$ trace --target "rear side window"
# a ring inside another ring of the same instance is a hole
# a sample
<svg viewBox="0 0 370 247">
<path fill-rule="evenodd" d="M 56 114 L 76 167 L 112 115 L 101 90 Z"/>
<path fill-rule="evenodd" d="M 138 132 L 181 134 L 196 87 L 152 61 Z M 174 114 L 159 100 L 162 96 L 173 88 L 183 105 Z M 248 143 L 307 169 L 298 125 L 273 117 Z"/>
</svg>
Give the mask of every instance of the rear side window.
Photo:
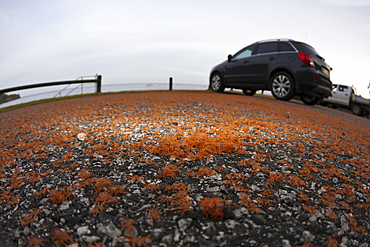
<svg viewBox="0 0 370 247">
<path fill-rule="evenodd" d="M 295 51 L 294 49 L 289 43 L 285 43 L 281 42 L 280 44 L 279 51 L 282 52 L 286 52 Z"/>
<path fill-rule="evenodd" d="M 259 44 L 258 48 L 256 52 L 256 54 L 260 54 L 276 52 L 278 51 L 278 42 L 271 42 L 267 43 L 263 43 Z"/>
</svg>

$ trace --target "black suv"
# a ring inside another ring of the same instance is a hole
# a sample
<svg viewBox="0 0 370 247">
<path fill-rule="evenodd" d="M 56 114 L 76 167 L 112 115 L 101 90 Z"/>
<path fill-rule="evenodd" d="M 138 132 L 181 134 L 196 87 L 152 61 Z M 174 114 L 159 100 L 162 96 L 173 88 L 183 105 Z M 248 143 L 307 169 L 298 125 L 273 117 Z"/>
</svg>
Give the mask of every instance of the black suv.
<svg viewBox="0 0 370 247">
<path fill-rule="evenodd" d="M 307 44 L 288 39 L 277 39 L 257 42 L 245 47 L 234 55 L 229 55 L 227 60 L 213 68 L 210 75 L 210 87 L 213 91 L 222 92 L 226 88 L 231 88 L 242 89 L 246 95 L 254 95 L 257 90 L 270 90 L 276 99 L 285 100 L 291 100 L 295 95 L 299 95 L 304 103 L 312 105 L 317 103 L 321 99 L 331 95 L 332 85 L 330 78 L 330 72 L 331 68 L 325 62 L 324 58 L 317 53 L 314 48 Z"/>
</svg>

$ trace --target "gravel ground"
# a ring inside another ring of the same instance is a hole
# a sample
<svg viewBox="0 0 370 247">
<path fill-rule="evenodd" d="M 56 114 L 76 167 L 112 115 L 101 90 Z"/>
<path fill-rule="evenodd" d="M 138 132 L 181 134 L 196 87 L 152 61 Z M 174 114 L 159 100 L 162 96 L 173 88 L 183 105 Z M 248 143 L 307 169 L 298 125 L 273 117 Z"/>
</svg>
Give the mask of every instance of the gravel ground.
<svg viewBox="0 0 370 247">
<path fill-rule="evenodd" d="M 257 97 L 203 92 L 152 92 L 103 95 L 56 101 L 0 113 L 0 162 L 0 246 L 257 246 L 369 246 L 370 134 L 369 121 L 315 107 Z"/>
</svg>

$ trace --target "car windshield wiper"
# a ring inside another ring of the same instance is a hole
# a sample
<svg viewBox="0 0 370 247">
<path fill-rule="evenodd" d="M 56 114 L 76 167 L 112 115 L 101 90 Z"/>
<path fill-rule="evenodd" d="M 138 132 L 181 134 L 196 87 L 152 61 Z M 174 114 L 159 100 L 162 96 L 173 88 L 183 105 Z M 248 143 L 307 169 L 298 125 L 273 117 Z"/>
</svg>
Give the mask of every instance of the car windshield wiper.
<svg viewBox="0 0 370 247">
<path fill-rule="evenodd" d="M 317 57 L 323 61 L 325 61 L 325 59 L 319 55 L 316 55 Z"/>
</svg>

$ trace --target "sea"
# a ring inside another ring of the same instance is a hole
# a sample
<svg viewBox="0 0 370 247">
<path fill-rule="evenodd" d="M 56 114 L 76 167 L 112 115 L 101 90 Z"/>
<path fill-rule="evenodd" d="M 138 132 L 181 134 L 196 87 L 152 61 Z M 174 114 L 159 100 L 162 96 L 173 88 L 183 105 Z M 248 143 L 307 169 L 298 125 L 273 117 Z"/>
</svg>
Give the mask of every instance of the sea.
<svg viewBox="0 0 370 247">
<path fill-rule="evenodd" d="M 15 100 L 0 104 L 0 108 L 26 103 L 43 99 L 57 98 L 67 96 L 87 94 L 94 93 L 96 92 L 96 83 L 87 84 L 73 84 L 66 86 L 57 86 L 34 89 L 28 89 L 15 92 L 11 92 L 7 94 L 20 94 L 21 98 Z M 131 91 L 169 90 L 169 83 L 134 83 L 130 84 L 103 84 L 101 89 L 102 93 L 114 92 Z M 172 88 L 174 90 L 208 90 L 208 84 L 179 84 L 173 83 Z"/>
</svg>

